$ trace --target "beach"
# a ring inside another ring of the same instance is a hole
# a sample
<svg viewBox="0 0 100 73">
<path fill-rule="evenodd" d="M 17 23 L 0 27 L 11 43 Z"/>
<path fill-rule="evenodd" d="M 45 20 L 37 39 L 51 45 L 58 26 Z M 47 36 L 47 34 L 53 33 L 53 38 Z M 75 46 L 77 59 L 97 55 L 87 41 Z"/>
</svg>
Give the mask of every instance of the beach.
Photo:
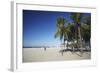
<svg viewBox="0 0 100 73">
<path fill-rule="evenodd" d="M 59 48 L 45 48 L 47 49 L 41 48 L 23 48 L 23 54 L 22 52 L 23 56 L 22 54 L 23 58 L 23 63 L 32 62 L 37 62 L 50 61 L 62 61 L 67 60 L 65 61 L 70 60 L 80 60 L 91 59 L 91 52 L 85 52 L 81 55 L 83 56 L 80 56 L 80 52 L 77 52 L 73 53 L 69 51 L 64 52 L 62 56 L 62 53 L 58 51 L 62 50 Z"/>
</svg>

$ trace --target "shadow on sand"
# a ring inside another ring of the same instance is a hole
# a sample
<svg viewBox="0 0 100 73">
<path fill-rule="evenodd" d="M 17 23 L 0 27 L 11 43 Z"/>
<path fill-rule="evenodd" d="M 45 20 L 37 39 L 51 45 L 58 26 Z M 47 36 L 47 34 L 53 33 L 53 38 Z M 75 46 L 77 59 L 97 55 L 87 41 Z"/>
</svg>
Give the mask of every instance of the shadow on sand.
<svg viewBox="0 0 100 73">
<path fill-rule="evenodd" d="M 63 57 L 63 53 L 66 52 L 71 52 L 73 54 L 74 53 L 81 57 L 82 57 L 82 55 L 85 51 L 86 52 L 91 52 L 91 50 L 89 49 L 85 49 L 83 50 L 75 48 L 73 49 L 63 49 L 59 51 L 62 55 Z M 75 53 L 77 52 L 80 52 L 81 54 L 81 55 L 79 54 Z"/>
</svg>

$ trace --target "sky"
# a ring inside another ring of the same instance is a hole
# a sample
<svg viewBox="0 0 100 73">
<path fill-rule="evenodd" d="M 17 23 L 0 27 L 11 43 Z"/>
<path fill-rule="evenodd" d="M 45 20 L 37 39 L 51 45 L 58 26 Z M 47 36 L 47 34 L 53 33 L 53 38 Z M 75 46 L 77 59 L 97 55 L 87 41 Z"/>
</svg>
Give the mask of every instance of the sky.
<svg viewBox="0 0 100 73">
<path fill-rule="evenodd" d="M 23 10 L 23 47 L 27 47 L 42 46 L 58 46 L 62 43 L 61 42 L 59 38 L 55 38 L 54 36 L 56 32 L 56 27 L 57 29 L 56 25 L 56 21 L 58 17 L 62 17 L 66 18 L 69 22 L 73 21 L 70 19 L 70 12 L 61 12 L 47 11 L 43 11 L 27 10 Z"/>
</svg>

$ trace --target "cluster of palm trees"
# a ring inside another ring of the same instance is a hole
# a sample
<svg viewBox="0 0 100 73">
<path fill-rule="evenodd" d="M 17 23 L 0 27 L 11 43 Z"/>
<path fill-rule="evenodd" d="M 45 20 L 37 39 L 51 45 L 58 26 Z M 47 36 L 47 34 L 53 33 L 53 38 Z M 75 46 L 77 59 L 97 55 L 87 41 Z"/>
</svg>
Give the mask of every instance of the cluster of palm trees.
<svg viewBox="0 0 100 73">
<path fill-rule="evenodd" d="M 74 48 L 75 48 L 79 49 L 82 54 L 83 50 L 82 48 L 86 48 L 87 49 L 86 45 L 87 46 L 89 47 L 87 48 L 90 48 L 90 44 L 91 34 L 91 15 L 87 15 L 84 13 L 70 13 L 70 19 L 73 21 L 69 22 L 66 18 L 62 17 L 58 17 L 57 19 L 57 23 L 56 27 L 57 25 L 57 30 L 55 34 L 55 38 L 60 37 L 60 40 L 63 40 L 63 43 L 66 48 L 71 47 L 72 47 L 72 48 L 74 52 Z M 68 42 L 72 42 L 69 46 Z M 66 46 L 65 41 L 67 41 L 67 45 Z"/>
</svg>

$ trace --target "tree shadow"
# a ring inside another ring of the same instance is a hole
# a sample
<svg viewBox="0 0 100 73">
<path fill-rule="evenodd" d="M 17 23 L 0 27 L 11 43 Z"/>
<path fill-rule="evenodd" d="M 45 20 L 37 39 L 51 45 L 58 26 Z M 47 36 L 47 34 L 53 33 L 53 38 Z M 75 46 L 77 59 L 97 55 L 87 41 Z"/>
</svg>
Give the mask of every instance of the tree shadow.
<svg viewBox="0 0 100 73">
<path fill-rule="evenodd" d="M 81 57 L 82 57 L 83 53 L 86 52 L 91 52 L 91 50 L 90 49 L 86 49 L 82 50 L 77 48 L 72 49 L 74 48 L 70 49 L 66 48 L 68 49 L 63 49 L 59 51 L 62 55 L 63 57 L 63 53 L 66 52 L 71 52 L 73 54 L 74 53 Z M 81 55 L 77 53 L 75 52 L 80 52 L 81 54 Z"/>
</svg>

